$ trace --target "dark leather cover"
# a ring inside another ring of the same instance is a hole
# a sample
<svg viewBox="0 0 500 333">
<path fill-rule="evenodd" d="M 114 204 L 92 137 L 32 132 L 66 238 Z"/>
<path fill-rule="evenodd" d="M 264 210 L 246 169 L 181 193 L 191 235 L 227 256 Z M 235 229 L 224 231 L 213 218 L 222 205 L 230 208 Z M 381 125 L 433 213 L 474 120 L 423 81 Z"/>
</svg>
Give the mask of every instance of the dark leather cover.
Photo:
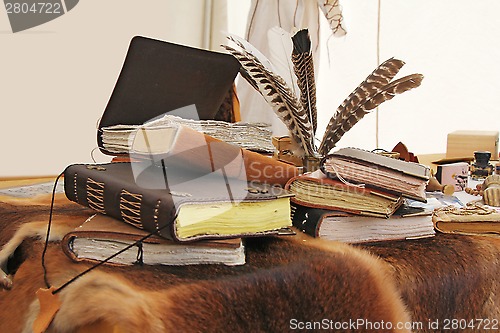
<svg viewBox="0 0 500 333">
<path fill-rule="evenodd" d="M 319 232 L 323 221 L 326 217 L 333 216 L 349 216 L 349 214 L 345 212 L 329 210 L 320 208 L 307 207 L 296 203 L 291 203 L 291 211 L 292 223 L 294 227 L 303 232 L 313 237 L 319 237 Z"/>
<path fill-rule="evenodd" d="M 313 237 L 323 237 L 330 240 L 338 240 L 331 230 L 327 231 L 328 227 L 322 230 L 323 224 L 334 223 L 335 220 L 352 217 L 353 215 L 346 212 L 304 206 L 294 202 L 291 202 L 291 212 L 293 226 L 299 230 Z M 371 239 L 358 238 L 354 243 L 362 243 L 376 241 L 382 241 L 404 239 L 414 233 L 414 229 L 417 225 L 421 227 L 426 224 L 428 220 L 423 219 L 418 222 L 414 220 L 412 227 L 402 222 L 399 226 L 399 232 L 396 236 L 390 232 L 384 236 L 379 233 L 384 230 L 384 223 L 388 219 L 376 218 L 368 218 L 364 221 L 366 228 L 366 232 L 364 236 Z M 410 207 L 406 205 L 401 205 L 391 217 L 389 224 L 397 225 L 403 219 L 410 221 L 411 216 L 430 216 L 431 212 L 427 211 L 422 208 Z M 429 237 L 435 235 L 432 233 L 423 233 L 419 237 Z M 352 239 L 355 239 L 356 231 L 351 231 Z M 342 230 L 343 235 L 350 230 Z M 327 218 L 335 218 L 329 220 Z M 375 232 L 378 228 L 379 232 Z M 375 222 L 380 221 L 381 223 Z"/>
<path fill-rule="evenodd" d="M 129 125 L 139 125 L 163 114 L 195 103 L 199 119 L 214 119 L 227 93 L 232 85 L 240 67 L 239 63 L 232 55 L 189 47 L 167 42 L 137 36 L 132 39 L 120 74 L 100 122 L 99 128 L 120 124 Z M 98 131 L 98 145 L 104 153 L 108 153 L 102 148 L 101 131 Z"/>
<path fill-rule="evenodd" d="M 196 173 L 185 170 L 158 167 L 147 162 L 134 162 L 132 163 L 113 163 L 98 165 L 75 164 L 67 167 L 64 173 L 64 181 L 65 193 L 68 199 L 93 209 L 98 212 L 103 213 L 165 238 L 178 241 L 187 241 L 203 239 L 232 238 L 263 235 L 264 234 L 282 234 L 282 231 L 277 230 L 266 233 L 245 233 L 229 235 L 219 235 L 207 234 L 181 239 L 176 234 L 175 219 L 181 207 L 186 204 L 193 203 L 232 202 L 270 200 L 278 198 L 292 196 L 289 192 L 279 187 L 225 178 L 223 172 L 215 172 L 207 174 Z M 245 223 L 245 219 L 234 220 L 235 223 Z"/>
</svg>

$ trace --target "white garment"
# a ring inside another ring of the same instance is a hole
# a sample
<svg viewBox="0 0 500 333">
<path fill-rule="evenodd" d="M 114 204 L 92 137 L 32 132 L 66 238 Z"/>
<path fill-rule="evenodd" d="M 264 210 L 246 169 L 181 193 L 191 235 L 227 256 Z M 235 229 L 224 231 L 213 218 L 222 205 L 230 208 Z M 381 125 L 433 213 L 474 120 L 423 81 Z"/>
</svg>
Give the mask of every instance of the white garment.
<svg viewBox="0 0 500 333">
<path fill-rule="evenodd" d="M 294 30 L 308 28 L 311 39 L 315 68 L 319 62 L 319 15 L 320 9 L 328 20 L 334 36 L 343 36 L 346 32 L 344 27 L 340 7 L 338 0 L 252 0 L 246 32 L 246 39 L 266 56 L 270 58 L 270 48 L 267 36 L 270 29 L 277 26 L 290 33 Z M 262 96 L 244 80 L 239 80 L 237 89 L 240 102 L 242 121 L 251 122 L 261 122 L 273 125 L 273 135 L 280 136 L 289 134 L 286 127 L 277 117 Z"/>
</svg>

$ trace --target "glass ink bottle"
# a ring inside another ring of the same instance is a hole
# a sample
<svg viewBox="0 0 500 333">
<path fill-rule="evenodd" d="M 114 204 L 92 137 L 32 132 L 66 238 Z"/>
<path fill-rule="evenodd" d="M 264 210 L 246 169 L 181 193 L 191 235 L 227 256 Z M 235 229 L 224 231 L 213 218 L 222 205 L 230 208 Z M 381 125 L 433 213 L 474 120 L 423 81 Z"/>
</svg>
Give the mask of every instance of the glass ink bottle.
<svg viewBox="0 0 500 333">
<path fill-rule="evenodd" d="M 484 179 L 490 175 L 492 175 L 494 169 L 493 165 L 489 163 L 491 157 L 491 153 L 488 151 L 475 151 L 474 154 L 475 159 L 473 164 L 471 165 L 470 170 L 471 178 L 474 180 L 480 180 Z"/>
</svg>

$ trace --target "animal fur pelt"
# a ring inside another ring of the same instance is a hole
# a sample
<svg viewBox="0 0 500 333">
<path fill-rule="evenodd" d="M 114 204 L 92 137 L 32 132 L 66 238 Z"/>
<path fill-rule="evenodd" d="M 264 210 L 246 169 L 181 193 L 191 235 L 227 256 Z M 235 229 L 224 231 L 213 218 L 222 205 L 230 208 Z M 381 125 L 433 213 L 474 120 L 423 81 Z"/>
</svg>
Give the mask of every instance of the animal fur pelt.
<svg viewBox="0 0 500 333">
<path fill-rule="evenodd" d="M 249 239 L 246 244 L 247 264 L 239 267 L 211 266 L 172 267 L 158 266 L 134 266 L 130 267 L 102 266 L 72 283 L 59 294 L 63 304 L 47 332 L 76 332 L 80 329 L 103 323 L 121 332 L 159 332 L 182 331 L 216 332 L 229 330 L 237 332 L 275 332 L 290 331 L 293 325 L 321 322 L 325 319 L 338 323 L 361 319 L 374 323 L 423 321 L 421 332 L 434 332 L 428 328 L 428 321 L 448 318 L 499 318 L 500 240 L 490 238 L 438 235 L 435 239 L 367 245 L 357 247 L 314 239 L 300 234 L 294 237 Z M 12 289 L 0 291 L 0 332 L 30 332 L 32 321 L 39 310 L 34 291 L 45 286 L 40 262 L 43 243 L 29 237 L 20 244 L 7 265 L 13 276 Z M 5 244 L 15 236 L 14 230 L 24 225 L 24 229 L 39 232 L 43 226 L 29 223 L 47 219 L 48 208 L 44 205 L 14 204 L 0 203 L 0 243 Z M 61 252 L 58 241 L 49 244 L 46 258 L 48 281 L 56 288 L 89 266 L 72 262 Z M 77 224 L 93 212 L 74 204 L 56 202 L 54 225 L 63 228 Z M 356 332 L 373 331 L 365 327 L 357 327 Z M 407 333 L 410 329 L 385 329 Z"/>
<path fill-rule="evenodd" d="M 495 326 L 500 329 L 500 246 L 500 238 L 443 234 L 438 233 L 434 238 L 423 239 L 416 241 L 382 243 L 359 246 L 382 259 L 392 266 L 397 287 L 410 311 L 413 320 L 427 324 L 431 321 L 439 320 L 441 329 L 433 331 L 446 331 L 443 327 L 445 320 L 462 319 L 462 326 L 465 319 L 469 323 L 477 318 L 488 318 L 499 324 Z M 459 331 L 480 332 L 492 331 L 485 327 L 479 329 L 476 321 L 476 329 L 464 330 Z"/>
</svg>

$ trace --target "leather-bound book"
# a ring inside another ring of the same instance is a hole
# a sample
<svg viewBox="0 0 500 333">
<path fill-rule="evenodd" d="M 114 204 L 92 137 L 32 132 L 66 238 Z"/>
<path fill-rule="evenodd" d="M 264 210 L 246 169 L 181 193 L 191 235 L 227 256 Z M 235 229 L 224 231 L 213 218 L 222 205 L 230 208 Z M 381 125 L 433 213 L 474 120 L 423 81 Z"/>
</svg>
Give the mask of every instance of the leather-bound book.
<svg viewBox="0 0 500 333">
<path fill-rule="evenodd" d="M 176 115 L 184 118 L 199 119 L 215 119 L 227 93 L 231 89 L 240 66 L 237 60 L 229 54 L 205 50 L 140 36 L 135 36 L 131 41 L 118 78 L 99 123 L 97 134 L 98 145 L 103 153 L 111 155 L 116 155 L 103 146 L 103 128 L 116 125 L 141 125 L 165 114 Z M 185 106 L 194 105 L 196 110 L 195 114 L 185 113 Z"/>
<path fill-rule="evenodd" d="M 352 183 L 363 184 L 367 187 L 373 188 L 399 195 L 419 201 L 426 202 L 426 196 L 425 189 L 430 176 L 430 169 L 426 166 L 413 162 L 409 162 L 385 156 L 364 150 L 355 148 L 343 148 L 323 158 L 320 164 L 321 170 L 329 177 L 335 179 L 344 179 Z"/>
<path fill-rule="evenodd" d="M 403 197 L 376 189 L 358 186 L 329 178 L 319 169 L 311 173 L 298 176 L 289 180 L 285 188 L 295 195 L 291 200 L 295 203 L 309 207 L 341 211 L 359 215 L 383 217 L 389 217 L 403 204 Z"/>
<path fill-rule="evenodd" d="M 299 169 L 292 165 L 275 159 L 240 147 L 212 137 L 182 125 L 175 126 L 158 128 L 141 128 L 136 133 L 131 147 L 130 156 L 140 160 L 148 160 L 155 164 L 193 169 L 194 171 L 206 173 L 222 170 L 226 176 L 252 182 L 256 181 L 262 183 L 284 186 L 289 179 L 299 174 Z"/>
<path fill-rule="evenodd" d="M 494 208 L 477 203 L 470 203 L 460 208 L 459 207 L 449 206 L 438 208 L 433 212 L 433 220 L 436 230 L 445 233 L 489 235 L 500 235 L 500 213 Z"/>
<path fill-rule="evenodd" d="M 195 172 L 190 168 L 173 167 L 146 161 L 127 163 L 113 163 L 97 165 L 78 164 L 67 167 L 64 173 L 65 193 L 68 199 L 125 222 L 168 239 L 179 241 L 191 241 L 204 239 L 231 238 L 282 233 L 282 229 L 291 225 L 290 212 L 290 193 L 280 187 L 246 181 L 228 177 L 223 168 L 212 172 Z"/>
<path fill-rule="evenodd" d="M 88 219 L 78 227 L 64 237 L 61 243 L 64 253 L 72 260 L 78 262 L 82 261 L 99 262 L 113 256 L 107 263 L 126 265 L 138 264 L 155 265 L 170 265 L 219 264 L 232 266 L 245 264 L 245 252 L 243 242 L 240 238 L 181 243 L 165 239 L 154 235 L 147 237 L 150 233 L 105 215 L 97 213 Z M 135 245 L 124 251 L 123 250 L 131 245 Z"/>
<path fill-rule="evenodd" d="M 340 211 L 335 211 L 318 208 L 312 208 L 293 203 L 292 206 L 292 221 L 294 226 L 301 231 L 315 237 L 348 243 L 358 243 L 413 239 L 431 237 L 435 235 L 432 219 L 431 212 L 407 213 L 408 209 L 406 206 L 402 206 L 389 218 L 385 218 L 355 215 Z"/>
</svg>

